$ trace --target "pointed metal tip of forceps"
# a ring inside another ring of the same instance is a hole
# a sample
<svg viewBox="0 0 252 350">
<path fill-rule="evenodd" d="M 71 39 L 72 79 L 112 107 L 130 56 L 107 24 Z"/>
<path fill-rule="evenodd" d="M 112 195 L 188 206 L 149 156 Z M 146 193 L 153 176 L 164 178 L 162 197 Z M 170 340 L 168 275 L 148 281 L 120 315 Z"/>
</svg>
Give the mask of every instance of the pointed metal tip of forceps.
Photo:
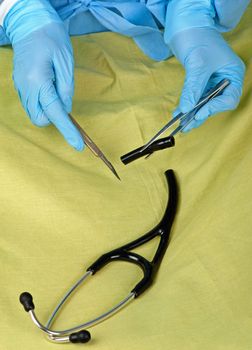
<svg viewBox="0 0 252 350">
<path fill-rule="evenodd" d="M 183 118 L 185 114 L 184 114 L 181 112 L 174 117 L 161 129 L 144 145 L 142 147 L 140 151 L 138 152 L 142 153 L 144 151 L 154 143 L 158 138 L 160 136 L 175 123 Z M 171 136 L 175 136 L 172 134 L 168 135 Z"/>
<path fill-rule="evenodd" d="M 94 154 L 96 156 L 100 158 L 109 168 L 117 178 L 121 181 L 121 180 L 115 169 L 108 159 L 106 157 L 101 150 L 94 142 L 89 136 L 78 123 L 69 112 L 69 117 L 80 132 L 84 142 L 87 146 Z"/>
<path fill-rule="evenodd" d="M 107 158 L 103 155 L 102 154 L 101 158 L 103 161 L 112 172 L 116 177 L 117 179 L 121 181 L 121 179 L 118 174 L 114 167 Z"/>
<path fill-rule="evenodd" d="M 114 173 L 116 177 L 117 177 L 120 182 L 121 180 L 121 179 L 117 173 L 116 172 Z"/>
<path fill-rule="evenodd" d="M 112 172 L 116 177 L 117 179 L 121 181 L 121 179 L 118 174 L 113 165 L 108 161 L 104 163 L 106 163 L 106 164 Z"/>
<path fill-rule="evenodd" d="M 141 153 L 144 151 L 154 142 L 156 138 L 154 139 L 152 139 L 144 145 L 142 147 L 139 151 Z M 148 158 L 147 156 L 146 158 Z"/>
<path fill-rule="evenodd" d="M 146 159 L 147 159 L 154 153 L 150 153 L 146 155 L 145 158 Z"/>
<path fill-rule="evenodd" d="M 117 178 L 117 179 L 121 181 L 121 179 L 113 166 L 112 167 L 111 169 L 113 173 Z"/>
</svg>

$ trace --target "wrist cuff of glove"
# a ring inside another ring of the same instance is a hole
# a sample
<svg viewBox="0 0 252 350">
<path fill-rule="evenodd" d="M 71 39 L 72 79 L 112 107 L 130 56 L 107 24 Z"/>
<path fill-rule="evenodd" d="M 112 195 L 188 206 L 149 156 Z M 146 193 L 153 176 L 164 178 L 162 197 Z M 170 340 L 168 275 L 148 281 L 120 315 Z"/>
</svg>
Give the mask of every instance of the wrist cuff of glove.
<svg viewBox="0 0 252 350">
<path fill-rule="evenodd" d="M 215 28 L 215 23 L 214 19 L 216 14 L 215 9 L 212 2 L 214 0 L 172 0 L 168 3 L 167 10 L 164 37 L 165 43 L 169 44 L 174 36 L 178 33 L 185 30 L 192 28 L 203 27 Z"/>
<path fill-rule="evenodd" d="M 3 23 L 5 17 L 9 11 L 14 5 L 17 1 L 20 1 L 18 0 L 0 0 L 0 24 L 2 27 Z"/>
<path fill-rule="evenodd" d="M 8 45 L 10 44 L 9 40 L 6 35 L 4 31 L 2 26 L 0 26 L 0 46 Z"/>
<path fill-rule="evenodd" d="M 19 0 L 10 10 L 4 20 L 3 27 L 7 36 L 10 40 L 12 44 L 14 44 L 20 41 L 33 32 L 37 30 L 50 23 L 54 22 L 63 23 L 57 13 L 51 5 L 48 0 Z"/>
</svg>

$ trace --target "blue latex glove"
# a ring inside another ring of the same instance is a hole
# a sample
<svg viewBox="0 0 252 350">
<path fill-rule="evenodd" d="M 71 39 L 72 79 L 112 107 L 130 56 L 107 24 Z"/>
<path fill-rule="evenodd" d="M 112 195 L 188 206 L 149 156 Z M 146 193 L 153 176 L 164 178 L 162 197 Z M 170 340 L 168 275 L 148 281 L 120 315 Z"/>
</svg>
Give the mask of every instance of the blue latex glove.
<svg viewBox="0 0 252 350">
<path fill-rule="evenodd" d="M 185 132 L 199 126 L 211 115 L 221 112 L 235 109 L 239 102 L 241 96 L 244 77 L 245 67 L 242 61 L 232 50 L 219 32 L 215 28 L 215 24 L 214 19 L 216 14 L 210 0 L 194 1 L 196 0 L 176 0 L 172 5 L 170 9 L 168 26 L 170 24 L 169 30 L 166 29 L 165 38 L 174 54 L 177 58 L 184 66 L 186 75 L 183 89 L 180 100 L 179 106 L 174 114 L 181 112 L 185 113 L 191 110 L 196 104 L 205 91 L 210 89 L 223 79 L 226 78 L 230 80 L 231 84 L 226 88 L 221 96 L 215 98 L 200 109 L 195 118 L 184 130 Z"/>
<path fill-rule="evenodd" d="M 214 0 L 214 5 L 216 13 L 215 20 L 218 29 L 222 31 L 228 31 L 236 27 L 250 2 L 250 0 Z"/>
<path fill-rule="evenodd" d="M 241 95 L 245 69 L 244 65 L 240 58 L 235 54 L 222 37 L 216 30 L 209 28 L 193 28 L 177 34 L 172 40 L 170 44 L 175 55 L 185 67 L 186 76 L 182 93 L 180 99 L 179 107 L 175 112 L 187 112 L 193 108 L 205 91 L 207 91 L 213 87 L 224 78 L 229 79 L 231 83 L 224 91 L 221 96 L 215 98 L 200 109 L 196 115 L 194 120 L 182 131 L 188 131 L 193 128 L 198 127 L 210 116 L 223 111 L 232 110 L 238 106 Z"/>
<path fill-rule="evenodd" d="M 60 18 L 47 0 L 19 0 L 9 12 L 4 21 L 4 29 L 12 44 L 14 52 L 14 69 L 13 76 L 14 82 L 23 106 L 33 123 L 38 126 L 45 126 L 53 123 L 62 134 L 68 143 L 76 149 L 81 150 L 85 147 L 81 135 L 71 121 L 68 115 L 72 107 L 72 99 L 74 87 L 73 78 L 73 55 L 71 43 L 68 35 Z"/>
<path fill-rule="evenodd" d="M 2 26 L 0 26 L 0 46 L 10 45 L 10 42 L 4 31 Z"/>
</svg>

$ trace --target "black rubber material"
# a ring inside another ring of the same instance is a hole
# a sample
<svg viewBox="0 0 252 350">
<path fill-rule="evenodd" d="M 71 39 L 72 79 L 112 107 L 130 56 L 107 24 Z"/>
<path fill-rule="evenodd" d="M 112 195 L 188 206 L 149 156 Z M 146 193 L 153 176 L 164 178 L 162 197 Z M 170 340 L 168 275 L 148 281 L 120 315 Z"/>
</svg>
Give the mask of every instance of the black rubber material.
<svg viewBox="0 0 252 350">
<path fill-rule="evenodd" d="M 26 312 L 29 312 L 30 310 L 34 310 L 35 308 L 33 301 L 33 298 L 31 294 L 27 292 L 23 292 L 20 296 L 19 298 L 20 302 L 23 306 Z"/>
<path fill-rule="evenodd" d="M 175 140 L 173 136 L 169 136 L 169 137 L 159 139 L 154 142 L 148 148 L 141 152 L 142 147 L 140 147 L 120 157 L 121 160 L 125 165 L 131 162 L 144 156 L 149 155 L 157 151 L 176 146 L 175 145 Z"/>
<path fill-rule="evenodd" d="M 136 264 L 142 269 L 144 275 L 142 279 L 132 290 L 137 298 L 140 295 L 151 285 L 158 270 L 164 255 L 168 246 L 169 237 L 171 229 L 176 213 L 178 201 L 178 190 L 175 175 L 173 170 L 167 170 L 165 174 L 169 189 L 169 200 L 163 217 L 159 224 L 149 232 L 137 239 L 117 249 L 115 249 L 103 255 L 96 260 L 86 271 L 92 271 L 93 275 L 111 261 L 121 260 Z M 140 255 L 130 251 L 150 241 L 157 236 L 161 238 L 156 252 L 152 261 L 149 261 Z"/>
<path fill-rule="evenodd" d="M 91 337 L 90 333 L 86 330 L 81 330 L 81 331 L 74 333 L 72 333 L 69 337 L 70 342 L 73 343 L 86 343 L 90 341 Z"/>
</svg>

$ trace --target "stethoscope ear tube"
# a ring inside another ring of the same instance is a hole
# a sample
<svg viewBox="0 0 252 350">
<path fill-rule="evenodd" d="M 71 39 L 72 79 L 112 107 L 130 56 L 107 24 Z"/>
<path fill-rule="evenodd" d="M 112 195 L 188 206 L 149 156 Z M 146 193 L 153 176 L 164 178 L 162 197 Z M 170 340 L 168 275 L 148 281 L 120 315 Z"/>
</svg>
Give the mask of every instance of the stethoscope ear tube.
<svg viewBox="0 0 252 350">
<path fill-rule="evenodd" d="M 139 159 L 139 158 L 144 156 L 148 156 L 154 153 L 154 152 L 175 146 L 175 139 L 173 136 L 169 136 L 164 138 L 159 139 L 154 142 L 147 148 L 143 151 L 142 152 L 143 147 L 138 147 L 140 148 L 135 149 L 128 153 L 120 157 L 121 161 L 126 165 L 135 160 Z"/>
<path fill-rule="evenodd" d="M 36 325 L 42 330 L 46 332 L 49 336 L 49 339 L 58 342 L 63 343 L 67 342 L 76 343 L 86 343 L 90 341 L 91 337 L 90 333 L 86 330 L 81 330 L 77 332 L 68 334 L 69 335 L 61 336 L 56 334 L 57 332 L 50 331 L 47 327 L 42 326 L 40 323 L 37 319 L 34 313 L 35 306 L 33 302 L 33 298 L 31 294 L 28 292 L 22 292 L 19 298 L 20 303 L 23 305 L 25 311 L 29 313 L 30 313 L 31 317 Z"/>
<path fill-rule="evenodd" d="M 70 342 L 73 343 L 86 343 L 90 341 L 91 337 L 90 333 L 86 330 L 81 330 L 81 331 L 74 333 L 70 334 L 69 339 Z"/>
<path fill-rule="evenodd" d="M 28 312 L 35 309 L 34 302 L 33 304 L 33 299 L 32 295 L 28 292 L 24 292 L 20 295 L 19 300 L 20 302 L 23 306 L 25 311 Z"/>
</svg>

